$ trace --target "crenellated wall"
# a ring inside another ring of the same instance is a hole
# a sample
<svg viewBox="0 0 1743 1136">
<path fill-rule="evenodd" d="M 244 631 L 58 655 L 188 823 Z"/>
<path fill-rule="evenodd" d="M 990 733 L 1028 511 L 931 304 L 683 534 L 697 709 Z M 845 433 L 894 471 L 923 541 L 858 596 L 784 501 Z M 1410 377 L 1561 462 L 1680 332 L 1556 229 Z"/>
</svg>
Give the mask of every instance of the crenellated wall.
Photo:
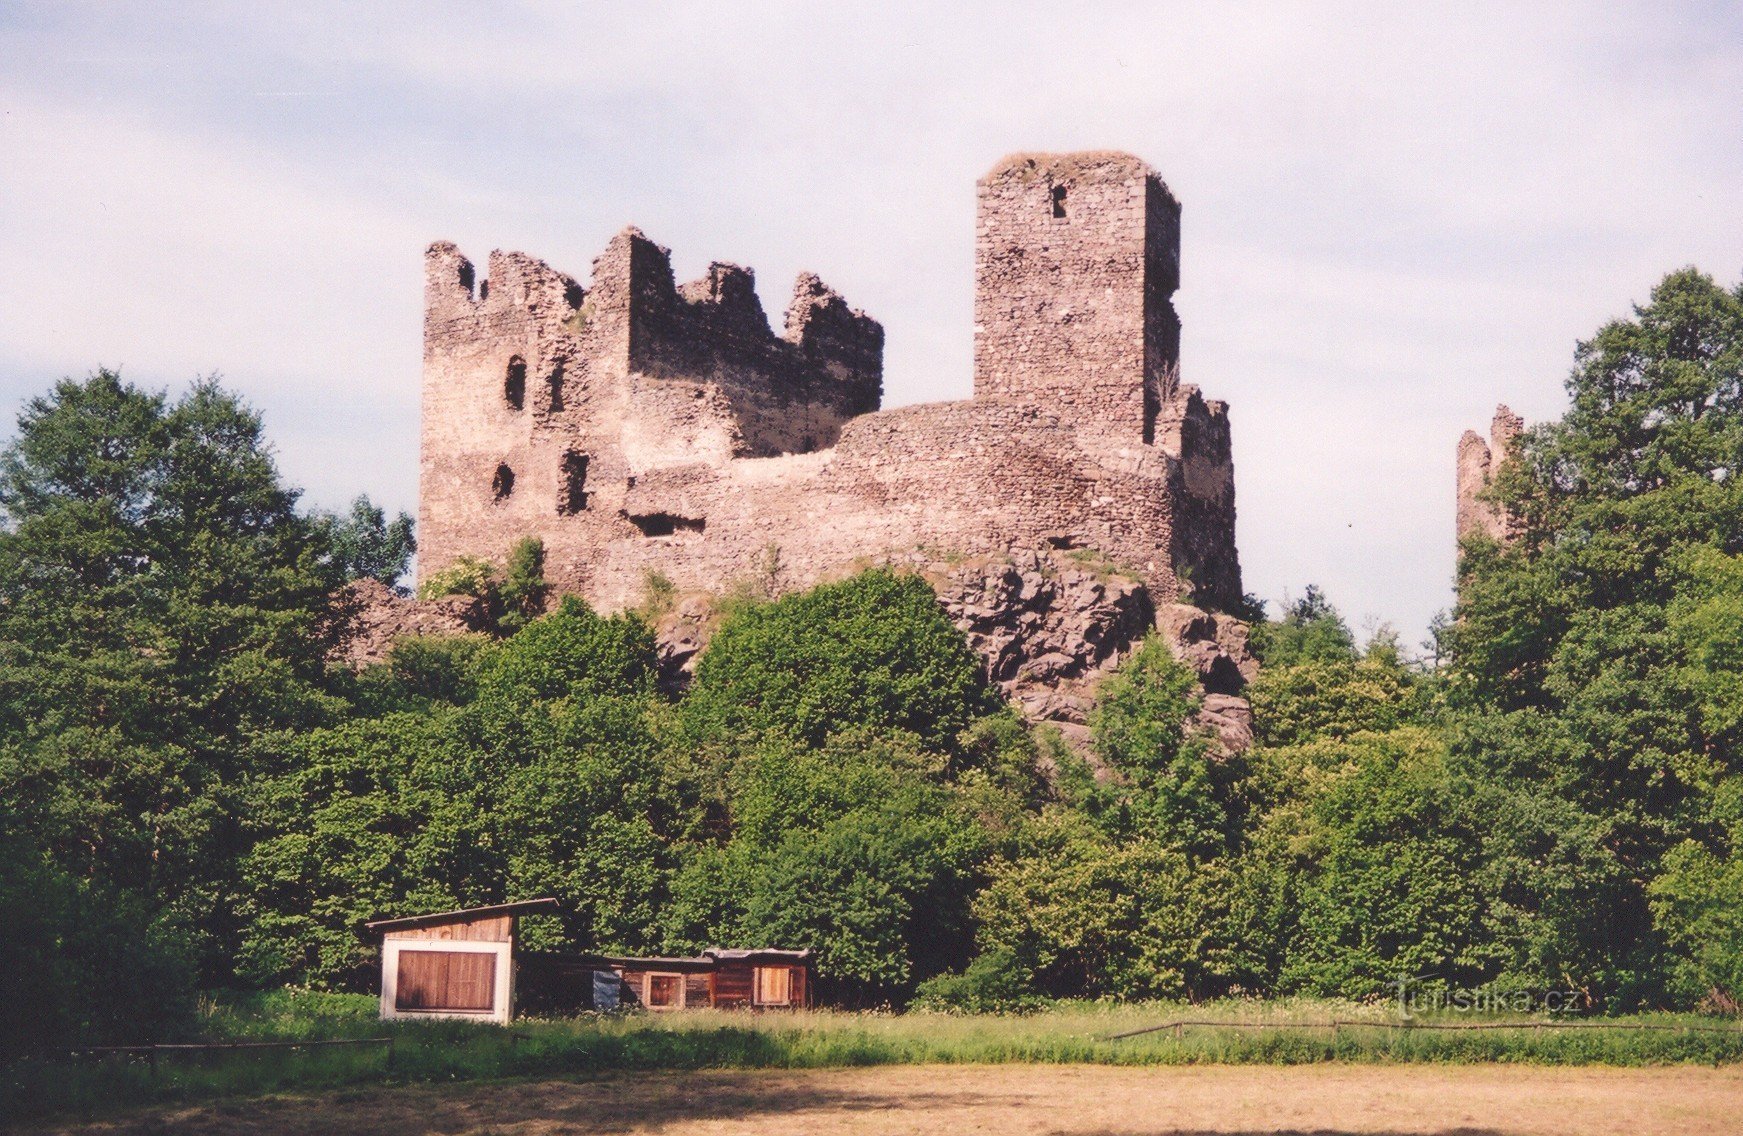
<svg viewBox="0 0 1743 1136">
<path fill-rule="evenodd" d="M 535 534 L 545 540 L 547 578 L 607 609 L 638 603 L 656 571 L 684 590 L 718 591 L 765 570 L 774 548 L 788 587 L 919 549 L 968 554 L 1033 549 L 1093 549 L 1138 572 L 1161 604 L 1182 597 L 1218 609 L 1240 601 L 1227 407 L 1178 382 L 1178 204 L 1152 170 L 1128 154 L 1022 155 L 1002 161 L 979 185 L 974 399 L 880 411 L 883 328 L 808 273 L 800 275 L 778 336 L 761 308 L 750 270 L 718 262 L 699 280 L 677 287 L 666 250 L 628 228 L 595 261 L 588 287 L 523 254 L 492 253 L 485 282 L 449 243 L 428 250 L 419 572 L 425 577 L 464 555 L 500 560 L 518 537 Z"/>
</svg>

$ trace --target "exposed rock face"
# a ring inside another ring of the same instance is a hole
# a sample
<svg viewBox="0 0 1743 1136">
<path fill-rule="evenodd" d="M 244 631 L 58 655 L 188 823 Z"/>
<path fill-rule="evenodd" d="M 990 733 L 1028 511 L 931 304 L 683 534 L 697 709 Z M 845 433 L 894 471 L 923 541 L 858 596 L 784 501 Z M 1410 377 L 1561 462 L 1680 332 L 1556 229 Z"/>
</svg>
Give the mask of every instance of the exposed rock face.
<svg viewBox="0 0 1743 1136">
<path fill-rule="evenodd" d="M 1200 719 L 1233 752 L 1251 744 L 1250 709 L 1239 693 L 1258 669 L 1241 622 L 1180 603 L 1157 609 L 1142 582 L 1083 556 L 1047 550 L 970 564 L 913 559 L 903 567 L 920 572 L 935 584 L 942 610 L 985 662 L 986 678 L 1032 722 L 1054 724 L 1072 743 L 1084 746 L 1097 683 L 1119 666 L 1153 629 L 1162 632 L 1175 656 L 1194 670 L 1206 695 Z M 405 636 L 455 634 L 489 629 L 482 603 L 467 596 L 420 601 L 398 595 L 373 579 L 349 584 L 346 597 L 355 612 L 352 635 L 336 658 L 356 668 L 387 661 L 394 641 Z M 687 688 L 718 618 L 714 597 L 692 594 L 654 620 L 660 687 L 670 695 Z"/>
<path fill-rule="evenodd" d="M 1047 550 L 964 564 L 913 558 L 899 567 L 918 572 L 932 582 L 944 612 L 984 661 L 987 679 L 1032 722 L 1053 724 L 1075 745 L 1087 743 L 1087 720 L 1097 686 L 1154 630 L 1162 632 L 1174 655 L 1194 670 L 1206 695 L 1201 719 L 1231 751 L 1243 750 L 1251 741 L 1250 711 L 1240 693 L 1258 667 L 1248 648 L 1244 623 L 1185 605 L 1171 603 L 1158 611 L 1142 581 L 1084 557 Z M 712 630 L 716 609 L 710 597 L 690 596 L 655 622 L 662 688 L 673 693 L 687 686 Z"/>
<path fill-rule="evenodd" d="M 1028 552 L 986 566 L 948 570 L 938 587 L 944 611 L 986 662 L 986 675 L 1030 720 L 1056 723 L 1071 738 L 1081 741 L 1095 681 L 1114 668 L 1151 628 L 1154 614 L 1150 597 L 1140 581 L 1090 569 L 1065 555 Z"/>
<path fill-rule="evenodd" d="M 431 600 L 418 600 L 401 596 L 377 580 L 364 578 L 347 585 L 341 600 L 351 610 L 350 634 L 334 658 L 356 668 L 387 661 L 394 641 L 406 636 L 459 634 L 489 629 L 490 620 L 482 602 L 472 597 L 452 596 Z"/>
<path fill-rule="evenodd" d="M 1499 505 L 1480 498 L 1501 467 L 1513 454 L 1524 425 L 1523 419 L 1504 405 L 1499 405 L 1492 421 L 1490 438 L 1487 442 L 1476 431 L 1468 430 L 1461 436 L 1458 446 L 1456 464 L 1456 536 L 1460 539 L 1473 534 L 1480 534 L 1498 541 L 1507 541 L 1515 534 L 1514 522 Z"/>
</svg>

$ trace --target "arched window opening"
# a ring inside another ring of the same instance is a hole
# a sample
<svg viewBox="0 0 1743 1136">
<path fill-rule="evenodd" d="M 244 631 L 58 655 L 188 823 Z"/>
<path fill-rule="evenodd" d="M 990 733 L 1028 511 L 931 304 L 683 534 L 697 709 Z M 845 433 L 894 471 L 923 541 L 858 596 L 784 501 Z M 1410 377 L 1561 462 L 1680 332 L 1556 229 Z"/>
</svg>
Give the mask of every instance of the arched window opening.
<svg viewBox="0 0 1743 1136">
<path fill-rule="evenodd" d="M 1060 185 L 1051 188 L 1052 217 L 1061 218 L 1066 218 L 1065 203 L 1067 192 L 1067 187 Z"/>
<path fill-rule="evenodd" d="M 510 408 L 518 411 L 524 407 L 527 368 L 524 360 L 518 356 L 513 356 L 509 362 L 507 369 L 504 389 L 505 399 Z"/>
<path fill-rule="evenodd" d="M 495 500 L 499 502 L 505 500 L 513 493 L 515 481 L 515 474 L 505 462 L 498 465 L 492 480 L 492 491 Z"/>
</svg>

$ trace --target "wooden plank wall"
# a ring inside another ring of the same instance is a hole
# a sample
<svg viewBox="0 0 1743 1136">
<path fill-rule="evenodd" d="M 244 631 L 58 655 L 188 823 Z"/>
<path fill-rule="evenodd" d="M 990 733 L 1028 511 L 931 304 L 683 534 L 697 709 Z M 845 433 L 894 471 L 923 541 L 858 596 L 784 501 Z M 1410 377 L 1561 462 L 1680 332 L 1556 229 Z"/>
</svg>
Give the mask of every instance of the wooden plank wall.
<svg viewBox="0 0 1743 1136">
<path fill-rule="evenodd" d="M 412 929 L 390 930 L 384 934 L 387 939 L 448 940 L 501 942 L 512 941 L 515 916 L 497 916 Z"/>
<path fill-rule="evenodd" d="M 750 1007 L 753 993 L 753 973 L 751 963 L 739 960 L 725 960 L 720 963 L 715 976 L 715 1005 L 724 1008 Z"/>
<path fill-rule="evenodd" d="M 714 1005 L 714 975 L 709 973 L 694 973 L 686 976 L 685 983 L 686 1008 L 707 1008 Z"/>
</svg>

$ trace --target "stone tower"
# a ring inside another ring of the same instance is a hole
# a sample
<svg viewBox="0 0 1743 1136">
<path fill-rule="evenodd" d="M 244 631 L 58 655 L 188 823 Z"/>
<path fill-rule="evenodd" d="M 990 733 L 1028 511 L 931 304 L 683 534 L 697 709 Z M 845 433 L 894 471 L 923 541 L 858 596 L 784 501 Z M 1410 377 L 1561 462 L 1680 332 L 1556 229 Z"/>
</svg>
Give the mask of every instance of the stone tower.
<svg viewBox="0 0 1743 1136">
<path fill-rule="evenodd" d="M 1507 541 L 1513 535 L 1514 523 L 1501 506 L 1481 497 L 1500 468 L 1514 453 L 1518 438 L 1524 427 L 1523 419 L 1504 405 L 1499 405 L 1491 423 L 1490 439 L 1486 440 L 1474 430 L 1465 430 L 1457 446 L 1455 534 L 1459 541 L 1470 535 L 1481 535 L 1497 541 Z"/>
<path fill-rule="evenodd" d="M 1165 410 L 1178 388 L 1180 325 L 1170 299 L 1179 286 L 1180 205 L 1156 173 L 1139 158 L 1114 151 L 1060 154 L 1017 154 L 1002 161 L 977 183 L 974 395 L 1020 399 L 1047 406 L 1079 428 L 1107 433 L 1113 441 L 1155 443 Z"/>
</svg>

